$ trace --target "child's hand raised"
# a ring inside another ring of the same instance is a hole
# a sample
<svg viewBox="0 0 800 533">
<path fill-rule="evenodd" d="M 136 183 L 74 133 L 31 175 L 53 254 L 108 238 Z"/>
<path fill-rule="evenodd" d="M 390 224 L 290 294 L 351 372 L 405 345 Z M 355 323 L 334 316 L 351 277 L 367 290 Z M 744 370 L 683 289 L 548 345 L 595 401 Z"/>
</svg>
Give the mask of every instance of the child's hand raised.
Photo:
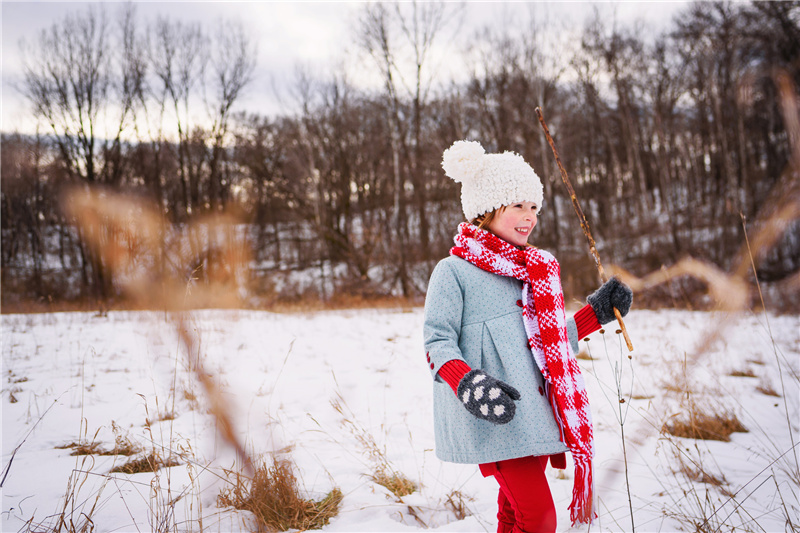
<svg viewBox="0 0 800 533">
<path fill-rule="evenodd" d="M 597 290 L 586 299 L 594 311 L 598 321 L 602 325 L 612 321 L 616 318 L 612 309 L 616 308 L 622 317 L 626 316 L 630 308 L 632 302 L 633 294 L 630 288 L 615 277 L 612 277 Z"/>
<path fill-rule="evenodd" d="M 476 369 L 466 373 L 459 383 L 457 391 L 457 395 L 467 410 L 478 418 L 497 424 L 504 424 L 509 422 L 513 419 L 516 407 L 514 401 L 520 399 L 520 393 L 513 387 L 490 376 L 481 370 Z"/>
</svg>

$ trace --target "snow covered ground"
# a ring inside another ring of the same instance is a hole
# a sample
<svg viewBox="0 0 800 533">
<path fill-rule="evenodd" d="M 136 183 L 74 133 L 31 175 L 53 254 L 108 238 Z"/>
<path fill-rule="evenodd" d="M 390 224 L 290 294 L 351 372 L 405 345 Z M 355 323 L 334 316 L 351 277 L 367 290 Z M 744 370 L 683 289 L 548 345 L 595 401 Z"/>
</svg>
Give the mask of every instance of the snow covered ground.
<svg viewBox="0 0 800 533">
<path fill-rule="evenodd" d="M 27 522 L 49 524 L 63 512 L 77 521 L 90 510 L 95 531 L 165 531 L 172 522 L 179 530 L 248 531 L 248 513 L 217 507 L 217 495 L 226 485 L 224 470 L 239 466 L 230 447 L 219 437 L 202 388 L 189 369 L 172 321 L 157 312 L 112 312 L 105 316 L 82 313 L 2 316 L 2 452 L 5 477 L 2 488 L 2 531 L 19 531 Z M 708 520 L 704 529 L 782 531 L 799 524 L 797 445 L 800 440 L 800 317 L 747 314 L 732 319 L 706 312 L 634 310 L 625 321 L 636 348 L 630 360 L 614 332 L 596 333 L 582 346 L 594 359 L 581 360 L 594 416 L 599 517 L 590 531 L 688 531 Z M 368 310 L 287 314 L 247 311 L 200 311 L 189 322 L 200 341 L 206 367 L 235 409 L 235 430 L 254 457 L 276 452 L 293 457 L 299 478 L 311 497 L 319 498 L 336 486 L 345 494 L 340 511 L 325 531 L 494 531 L 496 488 L 494 480 L 481 478 L 476 466 L 445 464 L 434 457 L 430 381 L 422 347 L 422 309 Z M 66 443 L 95 440 L 106 450 L 114 447 L 116 433 L 164 456 L 168 447 L 180 455 L 182 464 L 153 473 L 109 474 L 111 468 L 129 459 L 121 456 L 70 456 Z M 681 439 L 659 433 L 663 423 L 683 417 L 690 410 L 735 415 L 749 431 L 732 434 L 730 442 Z M 370 433 L 394 468 L 420 485 L 420 490 L 400 501 L 368 477 L 377 467 L 353 432 L 354 427 Z M 559 517 L 559 530 L 569 530 L 568 507 L 572 483 L 570 465 L 564 472 L 548 470 Z M 723 335 L 707 352 L 696 354 L 698 343 L 720 327 Z M 446 502 L 449 497 L 465 504 L 470 516 L 458 521 Z M 340 394 L 350 425 L 330 402 Z"/>
</svg>

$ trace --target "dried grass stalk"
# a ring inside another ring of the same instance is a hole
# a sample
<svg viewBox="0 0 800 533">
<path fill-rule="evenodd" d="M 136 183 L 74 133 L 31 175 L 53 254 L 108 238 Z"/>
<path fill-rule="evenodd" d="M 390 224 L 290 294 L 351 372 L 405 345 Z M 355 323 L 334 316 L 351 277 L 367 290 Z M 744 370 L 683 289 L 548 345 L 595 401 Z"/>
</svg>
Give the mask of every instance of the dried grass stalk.
<svg viewBox="0 0 800 533">
<path fill-rule="evenodd" d="M 88 244 L 96 264 L 110 274 L 114 282 L 132 302 L 142 307 L 175 311 L 173 322 L 184 347 L 189 366 L 204 389 L 221 435 L 235 449 L 249 473 L 254 471 L 251 461 L 235 430 L 230 407 L 210 373 L 204 369 L 196 332 L 187 326 L 184 311 L 199 307 L 232 307 L 240 303 L 240 296 L 245 293 L 249 249 L 235 217 L 227 214 L 205 216 L 181 228 L 174 228 L 154 209 L 140 202 L 99 189 L 80 188 L 66 195 L 63 206 L 68 215 L 75 220 L 82 239 Z M 197 275 L 202 275 L 203 283 L 195 284 Z"/>
</svg>

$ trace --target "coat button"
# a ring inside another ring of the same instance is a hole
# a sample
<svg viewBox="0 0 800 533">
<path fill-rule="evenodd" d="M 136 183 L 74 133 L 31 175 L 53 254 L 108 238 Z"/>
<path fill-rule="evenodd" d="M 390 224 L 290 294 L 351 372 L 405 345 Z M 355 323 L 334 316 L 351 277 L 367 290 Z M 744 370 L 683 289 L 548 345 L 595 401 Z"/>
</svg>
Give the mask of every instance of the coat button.
<svg viewBox="0 0 800 533">
<path fill-rule="evenodd" d="M 435 366 L 434 363 L 431 363 L 430 366 L 431 369 L 434 369 Z"/>
<path fill-rule="evenodd" d="M 517 306 L 519 307 L 523 307 L 523 304 L 521 300 L 517 300 L 516 303 Z"/>
<path fill-rule="evenodd" d="M 429 353 L 426 353 L 427 361 L 429 362 L 431 361 Z"/>
<path fill-rule="evenodd" d="M 544 395 L 544 391 L 542 387 L 540 385 L 538 389 L 540 394 L 540 395 Z"/>
</svg>

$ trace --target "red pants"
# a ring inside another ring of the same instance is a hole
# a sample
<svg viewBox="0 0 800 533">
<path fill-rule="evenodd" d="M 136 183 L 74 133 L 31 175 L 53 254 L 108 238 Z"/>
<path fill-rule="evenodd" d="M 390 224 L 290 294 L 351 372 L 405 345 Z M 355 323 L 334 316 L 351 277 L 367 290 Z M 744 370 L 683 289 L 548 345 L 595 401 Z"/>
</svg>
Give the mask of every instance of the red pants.
<svg viewBox="0 0 800 533">
<path fill-rule="evenodd" d="M 554 503 L 545 474 L 548 456 L 531 456 L 479 465 L 484 476 L 493 475 L 500 486 L 498 498 L 498 533 L 551 533 L 556 531 L 556 512 Z"/>
</svg>

